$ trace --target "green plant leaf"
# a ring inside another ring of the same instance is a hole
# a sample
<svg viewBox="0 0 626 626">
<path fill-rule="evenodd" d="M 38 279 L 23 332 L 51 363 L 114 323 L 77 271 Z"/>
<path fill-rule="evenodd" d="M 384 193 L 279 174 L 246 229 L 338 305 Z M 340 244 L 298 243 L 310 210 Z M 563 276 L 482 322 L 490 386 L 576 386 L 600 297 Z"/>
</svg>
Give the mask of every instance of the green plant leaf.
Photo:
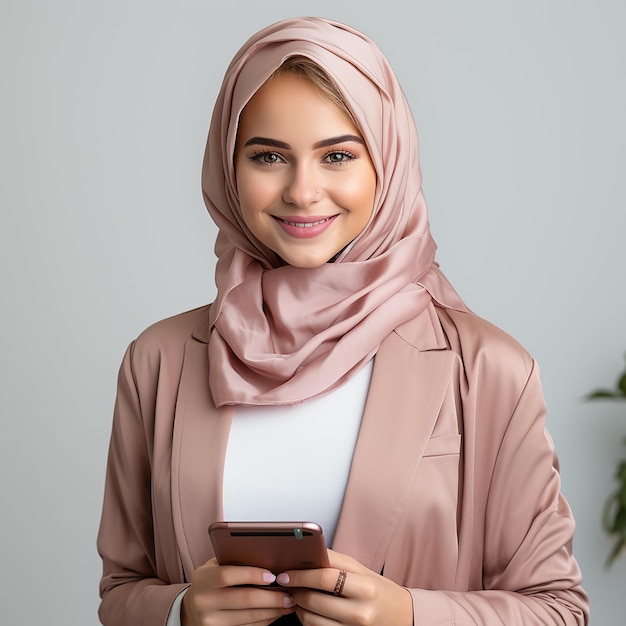
<svg viewBox="0 0 626 626">
<path fill-rule="evenodd" d="M 604 389 L 600 389 L 589 393 L 586 397 L 587 400 L 602 399 L 611 399 L 620 398 L 622 394 L 619 394 L 613 391 Z"/>
<path fill-rule="evenodd" d="M 608 535 L 617 535 L 616 541 L 608 557 L 605 565 L 610 568 L 613 563 L 622 552 L 626 546 L 626 510 L 620 500 L 620 490 L 611 495 L 605 504 L 603 514 L 603 526 Z M 613 519 L 613 510 L 615 516 Z"/>
<path fill-rule="evenodd" d="M 606 567 L 610 568 L 613 563 L 626 548 L 626 460 L 622 460 L 618 464 L 614 475 L 618 483 L 618 487 L 607 499 L 602 510 L 602 526 L 608 535 L 616 539 L 606 561 Z M 626 369 L 621 375 L 614 390 L 604 389 L 597 389 L 585 396 L 585 400 L 626 400 Z"/>
<path fill-rule="evenodd" d="M 607 558 L 606 565 L 607 568 L 610 568 L 615 560 L 617 559 L 626 546 L 626 534 L 617 541 Z"/>
</svg>

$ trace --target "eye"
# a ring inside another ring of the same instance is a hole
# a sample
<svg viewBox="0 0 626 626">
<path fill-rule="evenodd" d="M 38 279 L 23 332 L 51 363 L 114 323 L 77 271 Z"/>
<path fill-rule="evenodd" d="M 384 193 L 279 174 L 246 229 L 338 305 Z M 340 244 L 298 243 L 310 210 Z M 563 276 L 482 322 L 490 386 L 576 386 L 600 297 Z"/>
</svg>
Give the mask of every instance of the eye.
<svg viewBox="0 0 626 626">
<path fill-rule="evenodd" d="M 350 152 L 346 150 L 341 150 L 339 151 L 333 151 L 326 154 L 323 158 L 323 160 L 330 164 L 336 165 L 340 165 L 348 162 L 356 158 L 356 156 Z"/>
<path fill-rule="evenodd" d="M 271 151 L 264 151 L 262 152 L 256 152 L 248 158 L 259 165 L 272 165 L 285 161 L 279 153 Z"/>
</svg>

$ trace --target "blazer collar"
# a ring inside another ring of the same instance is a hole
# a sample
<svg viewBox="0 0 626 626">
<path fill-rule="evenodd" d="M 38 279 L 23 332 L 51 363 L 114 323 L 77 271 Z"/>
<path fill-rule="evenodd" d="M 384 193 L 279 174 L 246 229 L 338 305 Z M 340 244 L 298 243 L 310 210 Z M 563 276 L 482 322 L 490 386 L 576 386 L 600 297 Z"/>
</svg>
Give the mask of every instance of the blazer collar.
<svg viewBox="0 0 626 626">
<path fill-rule="evenodd" d="M 202 343 L 207 344 L 209 343 L 210 331 L 210 325 L 209 321 L 210 317 L 210 307 L 214 305 L 207 305 L 206 308 L 206 313 L 203 318 L 201 322 L 192 332 L 192 338 Z"/>
<path fill-rule="evenodd" d="M 450 381 L 455 361 L 454 353 L 446 348 L 446 340 L 434 308 L 430 307 L 415 319 L 401 326 L 382 343 L 376 355 L 369 392 L 333 545 L 334 549 L 349 554 L 374 571 L 381 572 L 384 566 L 387 550 L 399 519 L 413 478 L 435 425 Z"/>
</svg>

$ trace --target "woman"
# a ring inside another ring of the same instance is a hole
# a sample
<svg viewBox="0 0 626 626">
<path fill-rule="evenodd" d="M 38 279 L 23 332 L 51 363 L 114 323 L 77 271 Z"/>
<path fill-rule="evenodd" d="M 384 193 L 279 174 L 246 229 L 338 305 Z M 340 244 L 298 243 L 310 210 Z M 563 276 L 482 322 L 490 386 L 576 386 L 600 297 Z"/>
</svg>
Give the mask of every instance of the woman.
<svg viewBox="0 0 626 626">
<path fill-rule="evenodd" d="M 512 338 L 470 312 L 438 269 L 421 187 L 416 130 L 407 104 L 389 64 L 370 40 L 346 26 L 320 19 L 288 19 L 259 32 L 246 43 L 229 66 L 213 113 L 203 171 L 203 192 L 209 212 L 218 225 L 216 282 L 219 291 L 214 304 L 157 323 L 130 345 L 120 372 L 99 544 L 104 563 L 100 617 L 104 624 L 269 624 L 278 619 L 306 624 L 486 624 L 587 624 L 588 604 L 571 550 L 574 522 L 562 495 L 553 445 L 545 430 L 545 410 L 536 363 Z M 321 522 L 330 545 L 328 568 L 274 574 L 257 568 L 216 564 L 206 529 L 215 519 L 256 519 L 310 519 Z M 281 584 L 282 592 L 243 586 Z"/>
</svg>

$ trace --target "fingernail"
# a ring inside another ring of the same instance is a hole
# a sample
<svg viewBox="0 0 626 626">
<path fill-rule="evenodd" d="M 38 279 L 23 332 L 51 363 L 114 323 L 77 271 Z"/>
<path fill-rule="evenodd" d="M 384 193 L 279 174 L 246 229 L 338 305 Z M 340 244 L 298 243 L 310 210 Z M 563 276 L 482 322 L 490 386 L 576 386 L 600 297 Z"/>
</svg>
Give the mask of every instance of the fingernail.
<svg viewBox="0 0 626 626">
<path fill-rule="evenodd" d="M 273 573 L 269 572 L 264 572 L 263 575 L 263 580 L 268 583 L 272 583 L 276 580 L 276 576 Z"/>
<path fill-rule="evenodd" d="M 284 607 L 287 608 L 292 608 L 296 603 L 294 599 L 290 596 L 285 596 L 284 599 Z"/>
<path fill-rule="evenodd" d="M 287 584 L 290 582 L 290 578 L 288 574 L 286 573 L 282 573 L 277 576 L 276 581 L 280 584 Z"/>
</svg>

